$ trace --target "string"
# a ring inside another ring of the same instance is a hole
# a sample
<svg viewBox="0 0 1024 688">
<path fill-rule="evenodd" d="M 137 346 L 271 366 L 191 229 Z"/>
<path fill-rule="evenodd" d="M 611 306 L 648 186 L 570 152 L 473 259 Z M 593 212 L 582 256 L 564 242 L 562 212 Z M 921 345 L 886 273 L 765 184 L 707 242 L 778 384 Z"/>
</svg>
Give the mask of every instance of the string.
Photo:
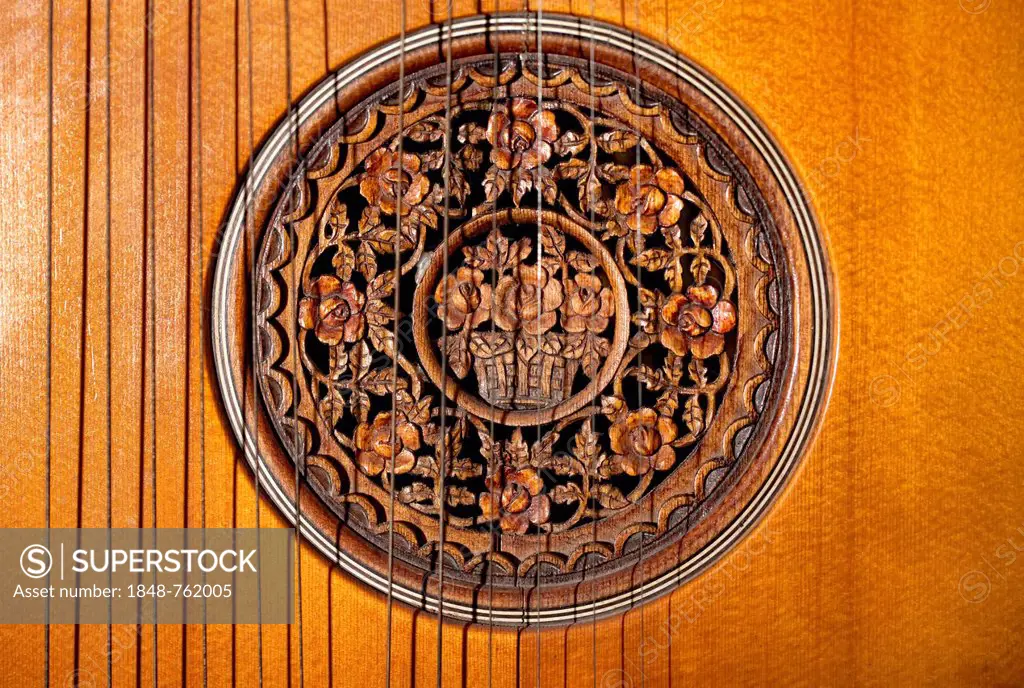
<svg viewBox="0 0 1024 688">
<path fill-rule="evenodd" d="M 640 194 L 640 175 L 636 174 L 634 197 L 636 205 L 636 227 L 635 238 L 636 274 L 638 301 L 637 308 L 639 313 L 641 307 L 639 300 L 642 289 L 642 263 L 639 258 L 643 250 L 643 236 L 641 230 L 641 206 L 639 202 Z M 636 106 L 640 107 L 641 101 L 640 59 L 638 53 L 637 34 L 640 24 L 639 0 L 634 0 L 634 28 L 632 33 L 634 74 L 635 82 L 633 99 Z M 643 577 L 644 541 L 644 531 L 642 527 L 639 531 L 639 547 L 637 567 L 640 571 L 641 581 Z M 634 131 L 637 138 L 636 149 L 635 168 L 639 171 L 641 163 L 641 134 L 638 121 Z M 639 408 L 643 408 L 643 383 L 637 377 L 637 403 Z M 642 643 L 644 638 L 644 611 L 642 606 L 638 611 L 640 618 L 640 638 Z M 640 677 L 641 687 L 645 686 L 646 674 L 645 662 L 641 656 Z M 654 470 L 652 465 L 649 469 Z M 634 577 L 634 588 L 636 582 Z"/>
<path fill-rule="evenodd" d="M 595 144 L 596 102 L 596 90 L 597 86 L 596 71 L 596 15 L 595 0 L 591 0 L 590 7 L 591 38 L 589 48 L 590 98 L 590 174 L 595 174 L 597 149 Z M 592 592 L 592 658 L 593 686 L 597 688 L 598 680 L 597 659 L 598 655 L 597 630 L 597 596 L 599 592 L 595 582 Z M 591 488 L 590 498 L 591 502 L 593 541 L 596 546 L 598 539 L 598 526 L 597 503 L 595 491 Z M 587 197 L 591 232 L 595 229 L 596 218 L 595 199 Z M 589 421 L 592 433 L 594 429 L 593 419 L 596 407 L 596 396 L 592 404 L 591 415 Z M 591 481 L 596 471 L 596 466 L 591 465 Z M 588 187 L 585 193 L 590 194 Z M 596 452 L 593 461 L 597 459 Z"/>
<path fill-rule="evenodd" d="M 538 131 L 536 138 L 538 162 L 536 166 L 537 220 L 537 280 L 534 290 L 534 296 L 537 300 L 537 351 L 536 356 L 540 356 L 542 345 L 541 320 L 543 304 L 542 284 L 543 234 L 542 211 L 543 202 L 542 181 L 542 153 L 543 138 Z M 540 618 L 541 606 L 540 602 L 541 586 L 541 557 L 544 535 L 542 525 L 537 523 L 537 556 L 535 565 L 536 649 L 536 684 L 539 688 L 542 676 L 541 663 L 541 629 Z M 537 109 L 540 124 L 543 128 L 543 87 L 544 77 L 542 40 L 543 0 L 538 0 L 536 36 L 537 63 L 536 67 L 538 100 Z M 537 431 L 538 448 L 541 441 L 542 424 L 538 424 Z"/>
<path fill-rule="evenodd" d="M 297 603 L 296 607 L 297 621 L 299 685 L 304 686 L 303 602 L 302 593 L 302 546 L 300 501 L 301 497 L 301 466 L 305 461 L 305 448 L 300 431 L 298 412 L 300 366 L 297 347 L 293 347 L 293 365 L 292 386 L 293 417 L 292 424 L 294 475 L 294 511 L 297 582 Z M 287 116 L 293 130 L 293 154 L 298 161 L 300 147 L 298 118 L 293 105 L 293 84 L 291 14 L 290 0 L 284 0 Z M 300 288 L 298 283 L 299 237 L 290 219 L 287 224 L 292 243 L 292 258 L 291 263 L 292 281 L 295 285 L 294 316 L 292 323 L 292 341 L 298 341 L 298 303 Z M 297 185 L 304 177 L 304 161 L 299 161 L 295 173 L 297 182 L 295 190 L 296 197 L 289 199 L 289 205 L 299 202 Z M 295 211 L 289 206 L 288 213 Z"/>
<path fill-rule="evenodd" d="M 148 276 L 151 282 L 149 310 L 151 334 L 149 343 L 152 366 L 151 446 L 152 466 L 152 488 L 151 501 L 153 521 L 153 547 L 157 546 L 157 393 L 156 322 L 157 286 L 156 271 L 156 221 L 155 198 L 156 185 L 155 178 L 155 52 L 153 30 L 154 15 L 153 0 L 148 0 L 146 4 L 146 46 L 148 70 L 147 96 L 148 108 L 148 130 L 147 134 L 148 158 L 148 181 L 149 185 L 147 214 L 148 222 L 150 265 Z M 153 606 L 153 670 L 152 675 L 154 687 L 158 685 L 159 637 L 157 630 L 158 613 L 157 606 Z"/>
<path fill-rule="evenodd" d="M 106 536 L 108 550 L 112 549 L 112 368 L 111 334 L 112 328 L 112 308 L 111 223 L 111 180 L 112 174 L 111 155 L 111 20 L 111 0 L 105 2 L 105 71 L 106 75 L 105 102 L 105 221 L 106 243 L 105 247 L 106 277 L 106 372 L 107 402 L 106 427 L 106 457 L 107 531 Z M 108 688 L 112 685 L 112 598 L 107 598 L 107 614 L 108 618 L 106 643 L 107 655 L 107 682 Z M 108 570 L 107 580 L 108 588 L 112 587 L 112 570 Z"/>
<path fill-rule="evenodd" d="M 253 66 L 252 27 L 252 0 L 246 0 L 248 90 L 247 94 L 249 161 L 250 174 L 246 174 L 246 202 L 245 215 L 250 244 L 251 262 L 250 296 L 253 309 L 253 325 L 257 319 L 257 257 L 255 228 L 252 223 L 252 207 L 251 168 L 254 158 Z M 258 685 L 263 686 L 262 592 L 260 530 L 260 483 L 258 469 L 258 463 L 260 454 L 259 443 L 257 384 L 256 374 L 258 362 L 256 328 L 252 327 L 252 394 L 253 434 L 255 445 L 256 466 L 254 471 L 256 547 L 257 571 L 257 659 Z"/>
<path fill-rule="evenodd" d="M 204 201 L 203 184 L 202 90 L 201 33 L 202 0 L 195 0 L 196 14 L 196 47 L 195 51 L 196 89 L 196 107 L 197 169 L 196 177 L 197 201 L 198 238 L 196 251 L 197 255 L 199 294 L 199 330 L 201 339 L 199 349 L 199 406 L 200 492 L 202 543 L 202 548 L 206 550 L 206 489 L 205 482 L 206 474 L 205 451 L 205 347 L 202 342 L 202 337 L 205 330 L 205 306 L 203 298 L 205 284 L 204 277 L 204 222 L 203 205 Z M 202 601 L 202 667 L 204 688 L 208 685 L 208 666 L 207 601 L 205 596 Z M 203 582 L 205 586 L 206 576 L 204 571 Z"/>
<path fill-rule="evenodd" d="M 641 104 L 640 83 L 640 57 L 637 32 L 640 27 L 640 0 L 635 0 L 633 6 L 633 18 L 634 22 L 633 37 L 634 95 L 633 100 L 639 108 Z M 643 251 L 643 235 L 640 229 L 640 213 L 641 207 L 638 202 L 636 210 L 636 231 L 637 281 L 637 312 L 641 307 L 639 302 L 640 294 L 643 290 L 643 269 L 640 255 Z M 640 550 L 637 559 L 637 569 L 639 569 L 641 584 L 643 581 L 644 529 L 640 528 Z M 640 169 L 641 159 L 641 138 L 639 119 L 634 132 L 637 138 L 636 153 L 636 168 Z M 647 669 L 645 657 L 641 653 L 640 660 L 640 684 L 641 688 L 647 684 Z M 643 383 L 637 377 L 637 405 L 643 408 Z M 640 643 L 644 642 L 644 610 L 642 606 L 638 611 L 640 615 Z M 640 195 L 640 176 L 637 174 L 634 198 L 639 201 Z M 634 576 L 634 589 L 636 586 L 636 577 Z M 655 470 L 651 465 L 648 470 Z"/>
<path fill-rule="evenodd" d="M 397 349 L 399 332 L 402 222 L 402 205 L 405 193 L 403 156 L 404 152 L 405 76 L 406 0 L 400 0 L 400 47 L 398 101 L 399 106 L 398 119 L 397 171 L 398 189 L 396 195 L 396 221 L 397 225 L 394 245 L 395 263 L 394 291 L 393 336 L 395 349 L 392 353 L 391 385 L 392 401 L 390 436 L 389 496 L 390 500 L 389 517 L 387 577 L 388 575 L 386 620 L 387 638 L 387 653 L 385 663 L 386 688 L 390 688 L 392 671 L 393 609 L 394 547 L 394 527 L 396 502 L 395 493 L 395 449 L 397 426 L 397 396 L 398 356 Z"/>
<path fill-rule="evenodd" d="M 46 405 L 47 409 L 45 435 L 45 503 L 44 507 L 45 547 L 50 551 L 50 534 L 51 510 L 50 505 L 52 456 L 51 452 L 52 424 L 52 322 L 53 318 L 52 297 L 53 263 L 53 104 L 54 87 L 53 76 L 54 52 L 53 38 L 54 32 L 54 5 L 53 0 L 48 1 L 47 93 L 47 152 L 46 223 L 47 227 L 46 240 L 46 310 L 47 314 L 46 331 Z M 44 598 L 44 612 L 47 624 L 43 628 L 44 642 L 44 685 L 48 688 L 50 683 L 50 598 Z M 46 575 L 46 585 L 50 586 L 51 577 L 49 570 Z"/>
<path fill-rule="evenodd" d="M 500 495 L 495 496 L 493 487 L 490 487 L 491 509 L 491 517 L 489 521 L 489 556 L 486 571 L 489 589 L 488 594 L 488 657 L 487 661 L 488 687 L 493 686 L 494 595 L 493 561 L 495 553 L 495 529 L 494 508 L 496 504 L 500 505 Z M 494 476 L 503 475 L 504 465 L 495 466 L 496 445 L 495 436 L 494 404 L 493 398 L 488 401 L 490 414 L 489 427 L 491 454 L 488 470 L 492 480 L 491 485 L 497 484 Z M 494 96 L 495 106 L 501 95 L 501 83 L 500 49 L 495 35 L 494 40 L 494 73 L 495 79 Z M 497 287 L 497 265 L 491 271 L 490 314 L 492 314 L 490 326 L 491 338 L 495 338 L 496 328 L 493 315 L 495 311 L 495 295 Z M 497 199 L 496 194 L 492 211 L 491 234 L 495 237 L 498 230 Z M 499 11 L 499 1 L 495 0 L 495 12 Z"/>
<path fill-rule="evenodd" d="M 444 159 L 444 206 L 442 251 L 443 255 L 443 278 L 442 301 L 447 304 L 448 276 L 449 271 L 448 244 L 450 221 L 451 123 L 452 116 L 451 111 L 453 70 L 452 63 L 452 21 L 453 15 L 452 0 L 446 2 L 447 26 L 445 126 L 443 139 L 445 144 Z M 438 586 L 437 655 L 436 680 L 438 688 L 442 686 L 443 664 L 444 555 L 445 535 L 445 484 L 447 440 L 445 425 L 446 421 L 446 390 L 442 389 L 440 395 L 440 448 L 438 490 L 439 512 Z M 444 317 L 442 325 L 442 375 L 447 375 L 447 346 L 448 334 L 447 319 Z"/>
</svg>

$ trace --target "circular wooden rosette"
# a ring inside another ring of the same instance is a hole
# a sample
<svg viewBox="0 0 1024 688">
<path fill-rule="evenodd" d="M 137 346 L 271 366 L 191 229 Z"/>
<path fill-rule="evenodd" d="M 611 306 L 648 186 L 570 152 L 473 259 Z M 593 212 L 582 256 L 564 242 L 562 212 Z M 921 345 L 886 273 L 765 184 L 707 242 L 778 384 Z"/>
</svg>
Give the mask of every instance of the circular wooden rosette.
<svg viewBox="0 0 1024 688">
<path fill-rule="evenodd" d="M 230 211 L 215 274 L 212 341 L 225 411 L 266 494 L 320 551 L 362 582 L 420 609 L 438 610 L 439 512 L 445 514 L 443 615 L 506 624 L 559 623 L 617 612 L 674 588 L 728 551 L 765 512 L 804 453 L 824 406 L 834 358 L 832 295 L 822 237 L 791 169 L 761 125 L 732 94 L 684 57 L 608 25 L 549 14 L 541 19 L 543 65 L 521 50 L 523 33 L 538 31 L 536 16 L 500 15 L 452 22 L 453 98 L 448 109 L 445 66 L 436 64 L 448 29 L 429 28 L 376 49 L 327 78 L 266 138 Z M 394 533 L 394 575 L 388 583 L 388 542 Z M 405 93 L 398 95 L 398 59 L 405 59 Z"/>
</svg>

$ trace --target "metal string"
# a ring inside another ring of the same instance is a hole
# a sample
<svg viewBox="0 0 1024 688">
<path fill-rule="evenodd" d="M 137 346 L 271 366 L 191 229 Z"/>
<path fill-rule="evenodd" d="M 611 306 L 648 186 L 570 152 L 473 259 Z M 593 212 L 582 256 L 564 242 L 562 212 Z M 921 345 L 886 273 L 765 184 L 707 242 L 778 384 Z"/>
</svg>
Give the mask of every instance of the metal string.
<svg viewBox="0 0 1024 688">
<path fill-rule="evenodd" d="M 253 82 L 252 0 L 246 0 L 247 64 L 248 89 L 247 96 L 248 116 L 249 172 L 246 176 L 246 205 L 245 212 L 247 231 L 250 237 L 251 265 L 251 273 L 250 286 L 254 325 L 257 317 L 257 269 L 256 230 L 252 223 L 252 203 L 251 170 L 254 158 L 254 128 L 253 99 L 254 93 Z M 260 455 L 257 412 L 258 407 L 256 370 L 258 364 L 256 327 L 252 327 L 252 394 L 253 432 L 257 464 L 254 470 L 255 504 L 255 529 L 260 530 L 260 484 L 258 466 L 258 459 Z M 259 542 L 259 534 L 257 534 L 256 552 L 257 564 L 257 659 L 258 685 L 263 686 L 262 594 L 261 557 Z"/>
<path fill-rule="evenodd" d="M 301 497 L 300 464 L 305 462 L 305 447 L 300 432 L 298 417 L 298 407 L 300 366 L 297 345 L 293 350 L 292 399 L 293 406 L 292 433 L 293 440 L 294 484 L 295 495 L 294 500 L 296 565 L 297 585 L 296 597 L 299 685 L 304 686 L 303 600 L 302 595 L 302 543 L 300 501 Z M 297 162 L 295 177 L 299 185 L 304 176 L 304 162 L 299 160 L 299 129 L 297 113 L 293 107 L 293 86 L 291 9 L 289 0 L 284 0 L 287 117 L 293 129 L 293 154 Z M 299 237 L 290 219 L 287 224 L 292 243 L 292 258 L 291 263 L 292 281 L 295 285 L 295 298 L 293 303 L 294 317 L 292 323 L 293 342 L 298 340 L 298 304 L 300 288 L 298 283 Z M 298 201 L 289 198 L 289 204 Z"/>
<path fill-rule="evenodd" d="M 542 260 L 543 256 L 542 235 L 543 231 L 542 214 L 543 199 L 542 184 L 542 166 L 539 162 L 543 139 L 538 131 L 536 138 L 538 157 L 536 170 L 537 218 L 537 283 L 534 289 L 534 296 L 537 300 L 537 356 L 541 353 L 542 337 L 540 325 L 543 304 L 542 285 Z M 541 606 L 540 602 L 541 584 L 541 555 L 544 537 L 542 525 L 537 523 L 537 555 L 535 567 L 536 649 L 536 684 L 539 688 L 541 681 L 541 631 L 540 616 Z M 537 112 L 543 117 L 543 83 L 544 79 L 542 34 L 543 0 L 538 0 L 538 7 L 536 15 L 537 85 L 538 102 Z M 538 447 L 541 439 L 542 425 L 537 425 Z"/>
<path fill-rule="evenodd" d="M 147 211 L 149 240 L 150 268 L 148 276 L 152 285 L 149 296 L 149 301 L 151 337 L 149 342 L 152 365 L 151 445 L 152 465 L 152 492 L 151 499 L 153 523 L 153 547 L 157 545 L 157 401 L 156 312 L 157 298 L 156 294 L 158 283 L 156 272 L 156 220 L 155 197 L 156 186 L 155 177 L 155 51 L 153 31 L 154 13 L 153 0 L 146 2 L 146 46 L 148 70 L 147 96 L 148 110 L 148 133 L 147 137 L 148 157 L 148 207 Z M 153 611 L 153 668 L 152 675 L 154 687 L 158 685 L 158 664 L 159 660 L 157 622 L 158 611 L 155 605 Z"/>
<path fill-rule="evenodd" d="M 46 529 L 45 546 L 50 549 L 50 526 L 51 468 L 52 460 L 51 449 L 52 427 L 52 322 L 53 318 L 52 297 L 53 263 L 53 104 L 54 87 L 53 76 L 54 52 L 54 5 L 53 0 L 48 1 L 47 93 L 47 152 L 46 223 L 47 227 L 46 240 L 46 310 L 47 314 L 46 331 L 46 404 L 47 408 L 45 434 L 45 488 L 44 523 Z M 43 627 L 44 641 L 44 685 L 48 688 L 50 683 L 50 598 L 44 598 L 44 611 L 47 624 Z M 50 585 L 50 571 L 46 575 L 46 585 Z"/>
<path fill-rule="evenodd" d="M 111 349 L 112 311 L 111 297 L 112 293 L 111 236 L 111 200 L 112 196 L 111 183 L 112 171 L 111 156 L 111 0 L 107 0 L 105 7 L 105 71 L 106 75 L 105 102 L 105 183 L 106 200 L 105 217 L 106 244 L 105 248 L 106 276 L 106 381 L 108 406 L 106 417 L 106 485 L 108 513 L 106 522 L 108 550 L 112 548 L 112 374 L 112 353 Z M 106 643 L 107 665 L 107 682 L 108 688 L 112 685 L 112 598 L 107 599 L 107 614 L 108 618 Z M 108 587 L 112 587 L 112 570 L 108 570 L 107 580 Z"/>
<path fill-rule="evenodd" d="M 205 482 L 206 474 L 205 451 L 205 347 L 202 340 L 205 332 L 204 325 L 205 306 L 203 299 L 205 289 L 204 272 L 204 258 L 203 169 L 202 100 L 201 24 L 202 8 L 202 0 L 194 0 L 196 9 L 196 46 L 195 50 L 196 90 L 196 107 L 197 167 L 196 180 L 197 200 L 198 240 L 196 250 L 197 255 L 199 294 L 200 305 L 198 314 L 200 338 L 199 353 L 199 406 L 200 492 L 202 540 L 202 548 L 206 549 L 206 489 Z M 202 667 L 204 688 L 208 685 L 208 668 L 207 601 L 204 596 L 202 603 Z M 203 581 L 205 585 L 206 576 L 204 572 Z"/>
<path fill-rule="evenodd" d="M 636 204 L 636 230 L 635 239 L 636 273 L 638 301 L 637 308 L 640 312 L 639 298 L 642 291 L 642 266 L 639 258 L 643 249 L 643 239 L 640 225 L 641 207 L 638 202 L 640 193 L 640 179 L 637 175 L 634 199 Z M 634 89 L 634 103 L 639 107 L 641 103 L 640 59 L 638 54 L 637 39 L 637 32 L 640 26 L 640 0 L 635 0 L 634 5 L 633 54 L 635 84 Z M 640 571 L 641 581 L 643 576 L 644 542 L 644 531 L 642 528 L 639 532 L 639 547 L 637 567 Z M 641 162 L 641 136 L 639 120 L 634 131 L 637 137 L 635 166 L 639 169 Z M 643 408 L 643 383 L 637 378 L 637 401 L 638 407 Z M 646 686 L 646 668 L 644 659 L 641 655 L 640 676 L 640 687 Z M 642 606 L 638 611 L 640 618 L 640 638 L 642 644 L 644 637 L 644 610 Z M 634 588 L 636 582 L 634 577 Z"/>
<path fill-rule="evenodd" d="M 596 90 L 597 86 L 596 71 L 596 15 L 595 0 L 591 0 L 590 9 L 591 37 L 589 47 L 590 99 L 590 119 L 591 123 L 590 140 L 590 174 L 593 174 L 596 167 L 597 150 L 595 141 L 596 133 L 595 129 L 596 117 Z M 595 583 L 593 593 L 593 605 L 591 622 L 592 626 L 592 656 L 593 686 L 597 688 L 598 680 L 597 659 L 598 655 L 597 630 L 597 598 L 598 590 Z M 593 489 L 591 489 L 591 502 L 593 537 L 593 541 L 596 545 L 598 539 L 597 499 Z M 591 231 L 593 231 L 596 221 L 595 199 L 587 198 Z M 592 414 L 588 421 L 593 432 L 594 426 L 594 411 L 596 405 L 596 397 L 592 404 Z M 592 472 L 597 468 L 592 466 Z M 590 193 L 588 188 L 585 193 Z"/>
<path fill-rule="evenodd" d="M 394 554 L 395 488 L 395 448 L 397 425 L 397 391 L 398 357 L 397 349 L 399 332 L 402 222 L 402 206 L 405 190 L 403 156 L 404 152 L 405 76 L 406 0 L 400 0 L 400 53 L 399 62 L 397 164 L 398 189 L 396 196 L 396 232 L 394 246 L 395 261 L 394 292 L 393 339 L 395 349 L 392 353 L 392 368 L 391 372 L 392 398 L 391 426 L 390 430 L 391 460 L 389 471 L 389 495 L 390 499 L 389 518 L 387 574 L 388 578 L 386 619 L 387 637 L 387 653 L 385 663 L 386 688 L 390 688 L 392 672 L 393 606 Z"/>
<path fill-rule="evenodd" d="M 443 666 L 443 639 L 445 504 L 446 499 L 445 486 L 447 439 L 445 426 L 446 422 L 446 389 L 440 389 L 440 447 L 438 489 L 439 517 L 438 580 L 437 655 L 436 680 L 438 688 L 442 686 Z M 448 244 L 450 220 L 451 124 L 453 66 L 452 61 L 452 19 L 453 15 L 452 0 L 446 2 L 447 24 L 445 129 L 443 139 L 445 144 L 444 159 L 444 198 L 443 241 L 441 248 L 443 255 L 442 301 L 447 303 L 447 292 L 449 268 L 448 260 Z M 442 322 L 442 377 L 447 376 L 447 345 L 448 335 L 447 318 Z"/>
<path fill-rule="evenodd" d="M 493 488 L 489 488 L 491 500 L 491 517 L 489 521 L 489 556 L 486 572 L 489 587 L 488 596 L 489 613 L 488 618 L 488 658 L 487 662 L 488 686 L 493 686 L 494 596 L 493 558 L 495 553 L 495 529 L 494 508 L 496 503 Z M 488 470 L 492 478 L 492 485 L 498 484 L 493 480 L 495 476 L 503 474 L 503 465 L 495 466 L 495 434 L 494 403 L 491 399 L 488 403 L 490 412 L 489 427 L 491 454 Z M 501 76 L 500 49 L 495 35 L 494 40 L 494 70 L 495 82 L 493 99 L 496 105 L 501 95 Z M 495 311 L 495 295 L 497 284 L 497 265 L 491 272 L 490 312 L 491 316 L 491 338 L 495 337 L 496 327 L 493 315 Z M 495 196 L 492 218 L 491 231 L 494 236 L 498 230 L 497 205 L 497 196 Z M 496 0 L 494 10 L 498 13 L 500 2 Z"/>
</svg>

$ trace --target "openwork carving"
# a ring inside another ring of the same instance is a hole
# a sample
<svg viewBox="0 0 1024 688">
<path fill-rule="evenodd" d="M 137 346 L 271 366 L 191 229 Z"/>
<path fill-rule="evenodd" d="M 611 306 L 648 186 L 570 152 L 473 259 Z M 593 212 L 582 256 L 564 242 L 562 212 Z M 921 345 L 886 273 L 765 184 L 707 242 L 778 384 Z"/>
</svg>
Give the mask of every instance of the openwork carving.
<svg viewBox="0 0 1024 688">
<path fill-rule="evenodd" d="M 260 436 L 278 484 L 295 469 L 304 477 L 301 510 L 335 547 L 380 573 L 388 534 L 395 533 L 398 586 L 431 589 L 439 551 L 439 518 L 448 524 L 443 557 L 448 595 L 477 617 L 485 594 L 490 618 L 524 618 L 522 590 L 541 574 L 554 610 L 632 590 L 640 550 L 657 576 L 713 538 L 748 501 L 773 453 L 765 443 L 781 407 L 780 389 L 794 372 L 794 316 L 787 294 L 802 278 L 782 272 L 788 216 L 777 215 L 748 165 L 750 151 L 725 145 L 732 126 L 678 93 L 669 97 L 664 75 L 645 77 L 642 90 L 610 52 L 594 73 L 564 43 L 553 42 L 541 70 L 531 55 L 493 54 L 467 43 L 455 63 L 450 128 L 446 123 L 444 74 L 436 67 L 408 71 L 405 94 L 388 78 L 360 103 L 321 107 L 318 128 L 304 130 L 302 157 L 281 163 L 291 172 L 282 195 L 263 197 L 251 290 L 255 377 L 262 408 Z"/>
</svg>

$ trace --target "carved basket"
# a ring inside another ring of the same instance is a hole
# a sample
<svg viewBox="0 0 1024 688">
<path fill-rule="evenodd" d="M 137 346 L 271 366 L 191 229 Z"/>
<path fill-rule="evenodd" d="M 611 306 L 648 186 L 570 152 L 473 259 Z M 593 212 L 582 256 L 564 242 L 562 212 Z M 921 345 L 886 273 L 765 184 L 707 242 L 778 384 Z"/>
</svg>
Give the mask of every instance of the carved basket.
<svg viewBox="0 0 1024 688">
<path fill-rule="evenodd" d="M 548 408 L 564 401 L 571 395 L 573 382 L 581 364 L 578 358 L 570 359 L 561 354 L 564 347 L 563 335 L 549 333 L 544 335 L 542 347 L 538 350 L 536 336 L 501 332 L 477 333 L 471 346 L 474 368 L 479 384 L 479 395 L 494 407 L 515 410 L 524 410 Z"/>
</svg>

